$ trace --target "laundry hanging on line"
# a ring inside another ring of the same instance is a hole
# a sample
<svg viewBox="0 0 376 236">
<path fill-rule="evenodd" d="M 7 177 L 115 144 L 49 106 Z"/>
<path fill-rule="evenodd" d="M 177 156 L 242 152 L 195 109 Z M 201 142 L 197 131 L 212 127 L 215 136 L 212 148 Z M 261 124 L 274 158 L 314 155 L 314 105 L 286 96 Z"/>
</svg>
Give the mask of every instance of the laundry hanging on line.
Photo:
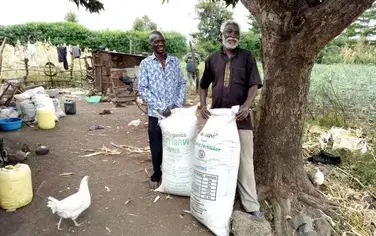
<svg viewBox="0 0 376 236">
<path fill-rule="evenodd" d="M 34 44 L 30 43 L 28 43 L 27 46 L 28 55 L 28 59 L 31 59 L 35 56 L 36 52 L 36 48 Z"/>
<path fill-rule="evenodd" d="M 72 57 L 75 58 L 79 58 L 81 55 L 81 49 L 77 46 L 73 46 L 72 49 Z"/>
<path fill-rule="evenodd" d="M 57 47 L 58 59 L 58 61 L 63 63 L 64 69 L 67 70 L 69 69 L 67 58 L 67 48 L 65 47 Z"/>
</svg>

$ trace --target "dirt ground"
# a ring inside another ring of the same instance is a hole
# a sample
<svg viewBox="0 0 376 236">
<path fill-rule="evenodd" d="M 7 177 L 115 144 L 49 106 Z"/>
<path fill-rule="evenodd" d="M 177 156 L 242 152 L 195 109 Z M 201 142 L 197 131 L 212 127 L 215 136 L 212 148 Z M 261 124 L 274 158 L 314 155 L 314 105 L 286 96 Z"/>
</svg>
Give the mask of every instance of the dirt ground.
<svg viewBox="0 0 376 236">
<path fill-rule="evenodd" d="M 147 128 L 145 124 L 147 117 L 134 105 L 123 108 L 117 108 L 111 103 L 89 104 L 81 100 L 77 102 L 77 114 L 61 118 L 53 130 L 42 130 L 24 125 L 20 131 L 1 133 L 7 147 L 18 148 L 25 142 L 34 150 L 39 143 L 50 147 L 50 154 L 43 156 L 36 156 L 34 151 L 25 162 L 31 167 L 34 198 L 30 204 L 13 212 L 6 212 L 0 209 L 0 234 L 12 236 L 73 235 L 155 235 L 213 235 L 189 214 L 182 212 L 189 209 L 189 198 L 172 196 L 172 199 L 166 199 L 167 195 L 151 191 L 148 186 L 148 178 L 144 170 L 147 168 L 149 173 L 152 173 L 150 154 L 132 154 L 123 149 L 121 155 L 107 156 L 79 157 L 86 154 L 82 149 L 95 149 L 104 146 L 114 148 L 111 143 L 131 145 L 144 148 L 148 146 Z M 77 219 L 78 223 L 84 222 L 83 227 L 75 227 L 71 220 L 63 220 L 61 225 L 62 231 L 57 231 L 58 216 L 52 214 L 51 210 L 47 206 L 47 197 L 52 196 L 58 199 L 64 198 L 77 191 L 81 178 L 86 175 L 90 176 L 89 184 L 92 200 L 91 207 Z M 138 128 L 126 126 L 131 121 L 138 118 L 142 121 Z M 105 129 L 92 131 L 88 131 L 89 127 L 96 124 L 103 125 Z M 104 109 L 110 109 L 114 114 L 106 115 L 98 115 Z M 73 172 L 70 176 L 60 176 L 61 173 Z M 157 196 L 161 197 L 156 203 L 152 203 Z M 123 204 L 130 199 L 128 204 Z"/>
</svg>

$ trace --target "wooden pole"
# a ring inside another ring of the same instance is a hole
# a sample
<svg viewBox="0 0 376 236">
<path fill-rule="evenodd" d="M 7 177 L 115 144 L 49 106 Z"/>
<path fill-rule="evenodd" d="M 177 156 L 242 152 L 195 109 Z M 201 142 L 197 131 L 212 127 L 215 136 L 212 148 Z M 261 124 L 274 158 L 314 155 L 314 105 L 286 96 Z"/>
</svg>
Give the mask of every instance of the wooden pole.
<svg viewBox="0 0 376 236">
<path fill-rule="evenodd" d="M 26 74 L 25 73 L 24 80 L 25 85 L 26 87 L 28 82 L 27 81 L 29 73 L 28 63 L 29 59 L 28 58 L 24 58 L 24 62 Z"/>
<path fill-rule="evenodd" d="M 72 82 L 73 78 L 73 75 L 74 63 L 73 50 L 70 51 L 71 58 L 71 62 L 70 75 L 70 79 Z"/>
<path fill-rule="evenodd" d="M 1 76 L 2 66 L 3 52 L 5 48 L 6 40 L 8 38 L 4 37 L 4 39 L 1 45 L 0 50 L 0 74 Z"/>
<path fill-rule="evenodd" d="M 80 74 L 80 84 L 82 88 L 83 85 L 83 76 L 82 69 L 81 58 L 77 59 L 79 60 Z"/>
</svg>

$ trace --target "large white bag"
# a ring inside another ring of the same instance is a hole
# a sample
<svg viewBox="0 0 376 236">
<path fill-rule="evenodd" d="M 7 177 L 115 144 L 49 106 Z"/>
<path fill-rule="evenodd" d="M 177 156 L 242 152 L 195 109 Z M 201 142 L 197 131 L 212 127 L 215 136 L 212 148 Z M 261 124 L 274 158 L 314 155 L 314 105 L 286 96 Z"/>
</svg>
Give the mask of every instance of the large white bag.
<svg viewBox="0 0 376 236">
<path fill-rule="evenodd" d="M 33 96 L 37 94 L 45 94 L 45 89 L 42 87 L 35 87 L 37 88 L 30 89 L 20 94 L 13 95 L 15 96 L 16 102 L 21 102 L 30 99 L 32 99 Z"/>
<path fill-rule="evenodd" d="M 66 115 L 66 113 L 62 110 L 60 106 L 60 102 L 58 98 L 52 98 L 53 104 L 54 104 L 55 114 L 58 119 L 62 117 L 65 117 Z"/>
<path fill-rule="evenodd" d="M 162 132 L 163 144 L 162 178 L 162 182 L 160 186 L 156 191 L 182 196 L 190 196 L 191 192 L 193 165 L 195 142 L 197 134 L 197 118 L 195 114 L 197 107 L 195 106 L 188 108 L 179 108 L 172 110 L 172 114 L 168 117 L 159 121 Z"/>
<path fill-rule="evenodd" d="M 32 97 L 32 100 L 35 106 L 35 108 L 36 114 L 39 109 L 47 109 L 52 111 L 54 115 L 55 119 L 55 121 L 58 121 L 58 117 L 56 115 L 55 111 L 55 107 L 52 99 L 46 94 L 37 94 Z M 35 122 L 37 122 L 37 116 L 35 116 Z"/>
<path fill-rule="evenodd" d="M 18 109 L 20 110 L 18 110 L 21 114 L 25 122 L 32 121 L 35 119 L 36 115 L 35 106 L 31 99 L 26 99 L 19 103 L 17 101 L 16 106 L 18 103 L 19 108 Z"/>
<path fill-rule="evenodd" d="M 230 109 L 210 109 L 211 116 L 197 137 L 195 148 L 194 171 L 193 175 L 192 192 L 190 202 L 190 206 L 192 214 L 195 218 L 211 230 L 215 235 L 222 236 L 228 236 L 230 232 L 230 218 L 232 214 L 236 188 L 240 158 L 240 144 L 238 131 L 235 118 L 235 115 L 240 106 L 235 106 Z"/>
</svg>

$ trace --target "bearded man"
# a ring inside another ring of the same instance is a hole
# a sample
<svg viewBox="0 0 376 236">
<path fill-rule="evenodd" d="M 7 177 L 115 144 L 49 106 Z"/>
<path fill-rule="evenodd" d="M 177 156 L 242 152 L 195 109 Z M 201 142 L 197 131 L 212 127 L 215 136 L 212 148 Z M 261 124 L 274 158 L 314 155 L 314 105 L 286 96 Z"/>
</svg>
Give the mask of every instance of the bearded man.
<svg viewBox="0 0 376 236">
<path fill-rule="evenodd" d="M 249 110 L 256 95 L 258 89 L 262 87 L 262 83 L 260 77 L 255 58 L 251 52 L 247 50 L 239 48 L 240 32 L 240 27 L 237 22 L 230 20 L 223 23 L 221 27 L 221 31 L 222 45 L 221 50 L 209 56 L 205 62 L 205 68 L 200 83 L 201 93 L 200 91 L 201 114 L 204 119 L 209 118 L 210 114 L 207 108 L 206 100 L 210 84 L 212 84 L 212 108 L 230 108 L 236 105 L 240 106 L 239 110 L 236 116 L 241 148 L 240 163 L 238 177 L 238 189 L 242 204 L 246 212 L 256 216 L 262 216 L 257 196 L 254 174 L 253 155 L 253 131 L 251 116 Z"/>
</svg>

